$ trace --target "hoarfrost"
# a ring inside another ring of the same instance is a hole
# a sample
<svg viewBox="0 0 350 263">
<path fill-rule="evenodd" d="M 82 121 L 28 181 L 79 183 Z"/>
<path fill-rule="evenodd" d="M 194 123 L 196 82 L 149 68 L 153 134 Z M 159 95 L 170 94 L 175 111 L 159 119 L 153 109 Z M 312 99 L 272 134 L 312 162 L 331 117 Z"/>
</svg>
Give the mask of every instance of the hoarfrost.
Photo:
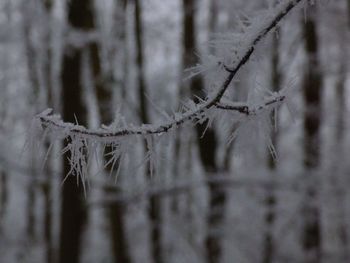
<svg viewBox="0 0 350 263">
<path fill-rule="evenodd" d="M 285 101 L 289 88 L 277 93 L 269 94 L 257 102 L 252 103 L 236 102 L 230 102 L 224 96 L 235 76 L 250 59 L 257 45 L 269 32 L 273 30 L 286 15 L 303 0 L 290 0 L 282 1 L 274 8 L 270 6 L 266 11 L 262 11 L 250 17 L 242 14 L 239 21 L 239 31 L 219 36 L 208 44 L 213 46 L 217 54 L 207 54 L 200 58 L 202 63 L 188 70 L 189 77 L 193 77 L 198 74 L 204 74 L 209 81 L 209 92 L 207 98 L 196 98 L 196 101 L 190 100 L 183 104 L 182 111 L 175 113 L 172 117 L 156 106 L 156 110 L 165 118 L 165 122 L 158 124 L 142 124 L 141 126 L 127 125 L 124 117 L 118 114 L 115 122 L 108 126 L 104 125 L 97 129 L 88 129 L 79 125 L 63 122 L 58 115 L 49 115 L 53 112 L 49 109 L 37 115 L 34 120 L 36 124 L 33 133 L 37 134 L 40 124 L 46 134 L 55 139 L 66 139 L 70 141 L 61 153 L 70 152 L 69 160 L 71 167 L 69 174 L 80 177 L 85 190 L 87 181 L 87 175 L 88 164 L 95 154 L 98 145 L 102 145 L 104 149 L 111 149 L 106 157 L 110 157 L 103 166 L 110 166 L 112 172 L 117 164 L 118 173 L 123 156 L 129 151 L 130 141 L 136 136 L 146 141 L 147 150 L 146 159 L 149 163 L 152 175 L 156 166 L 156 158 L 155 145 L 163 135 L 183 125 L 207 122 L 208 128 L 217 117 L 222 115 L 222 111 L 229 111 L 233 114 L 224 114 L 232 117 L 230 121 L 232 125 L 239 124 L 238 128 L 229 135 L 228 142 L 232 142 L 235 138 L 239 138 L 244 149 L 245 142 L 252 144 L 252 138 L 262 137 L 267 141 L 271 154 L 275 157 L 275 151 L 269 137 L 272 126 L 270 119 L 271 112 L 275 111 L 278 106 Z"/>
</svg>

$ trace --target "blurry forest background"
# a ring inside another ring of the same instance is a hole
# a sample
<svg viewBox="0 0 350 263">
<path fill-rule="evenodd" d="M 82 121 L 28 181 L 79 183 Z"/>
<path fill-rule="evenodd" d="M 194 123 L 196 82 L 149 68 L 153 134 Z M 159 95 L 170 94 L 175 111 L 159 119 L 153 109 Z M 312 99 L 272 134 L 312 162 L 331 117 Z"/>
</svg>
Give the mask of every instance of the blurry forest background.
<svg viewBox="0 0 350 263">
<path fill-rule="evenodd" d="M 23 147 L 34 116 L 48 107 L 61 114 L 64 120 L 94 128 L 101 124 L 112 125 L 116 115 L 122 114 L 128 123 L 151 123 L 162 117 L 159 109 L 173 113 L 186 98 L 203 98 L 207 88 L 206 75 L 187 79 L 185 69 L 197 64 L 204 53 L 216 52 L 208 42 L 216 36 L 236 31 L 259 11 L 273 5 L 277 1 L 204 0 L 0 0 L 0 261 L 6 263 L 19 262 L 76 263 L 80 262 L 153 263 L 189 262 L 228 263 L 319 262 L 350 263 L 350 184 L 349 81 L 350 0 L 318 1 L 309 7 L 305 4 L 290 13 L 275 31 L 260 44 L 254 56 L 241 72 L 230 89 L 230 99 L 247 102 L 258 88 L 277 91 L 283 87 L 293 85 L 290 114 L 284 105 L 278 112 L 277 130 L 270 134 L 277 153 L 275 160 L 264 141 L 254 137 L 254 130 L 244 139 L 227 143 L 227 126 L 217 121 L 203 134 L 206 124 L 180 128 L 157 147 L 151 168 L 145 158 L 145 141 L 135 139 L 130 153 L 114 167 L 108 162 L 104 172 L 100 164 L 107 156 L 103 157 L 90 167 L 86 193 L 76 177 L 66 175 L 70 169 L 60 143 L 51 144 L 46 139 L 41 142 L 40 150 Z"/>
</svg>

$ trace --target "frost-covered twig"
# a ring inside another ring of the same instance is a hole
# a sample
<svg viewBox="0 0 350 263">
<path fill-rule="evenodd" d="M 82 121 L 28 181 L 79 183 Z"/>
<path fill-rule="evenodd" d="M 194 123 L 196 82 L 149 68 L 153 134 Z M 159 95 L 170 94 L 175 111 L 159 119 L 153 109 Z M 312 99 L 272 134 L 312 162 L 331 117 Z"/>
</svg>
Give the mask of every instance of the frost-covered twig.
<svg viewBox="0 0 350 263">
<path fill-rule="evenodd" d="M 131 126 L 115 129 L 106 129 L 90 130 L 78 125 L 63 122 L 58 115 L 49 116 L 50 111 L 46 111 L 38 115 L 37 118 L 44 128 L 49 128 L 60 134 L 64 137 L 73 136 L 80 136 L 86 139 L 90 138 L 100 140 L 104 143 L 110 143 L 122 136 L 163 134 L 189 121 L 197 120 L 208 110 L 214 107 L 219 108 L 221 99 L 225 93 L 233 79 L 242 67 L 247 63 L 254 51 L 256 46 L 280 21 L 284 17 L 296 6 L 304 0 L 291 0 L 278 4 L 273 15 L 269 15 L 263 20 L 256 21 L 256 24 L 248 26 L 241 50 L 235 52 L 234 56 L 238 56 L 232 66 L 224 65 L 227 75 L 222 83 L 216 91 L 208 96 L 207 100 L 195 105 L 189 110 L 174 116 L 172 120 L 159 125 L 144 124 L 138 127 Z M 245 106 L 241 107 L 230 107 L 227 105 L 221 107 L 225 109 L 236 110 L 243 113 L 252 114 L 251 110 Z M 264 108 L 267 104 L 254 107 L 254 111 Z M 279 101 L 270 101 L 271 104 L 279 102 Z M 284 97 L 280 97 L 281 101 L 284 100 Z"/>
<path fill-rule="evenodd" d="M 299 3 L 306 0 L 285 0 L 276 6 L 274 10 L 267 12 L 262 12 L 263 16 L 258 16 L 243 29 L 241 33 L 228 35 L 227 39 L 217 41 L 217 48 L 227 51 L 219 59 L 215 56 L 209 55 L 207 60 L 204 59 L 204 65 L 200 65 L 191 69 L 193 74 L 207 72 L 214 82 L 209 85 L 213 88 L 205 99 L 197 98 L 198 103 L 192 100 L 185 104 L 181 111 L 170 117 L 162 111 L 162 115 L 166 117 L 166 121 L 159 124 L 144 124 L 137 126 L 126 123 L 123 117 L 118 115 L 115 121 L 109 126 L 102 125 L 100 129 L 88 129 L 79 125 L 64 122 L 59 115 L 52 115 L 52 110 L 48 109 L 37 115 L 33 122 L 33 128 L 32 137 L 38 137 L 43 128 L 44 132 L 41 137 L 49 136 L 55 140 L 65 139 L 67 143 L 62 153 L 69 152 L 68 156 L 71 170 L 67 173 L 81 179 L 84 189 L 88 180 L 89 165 L 94 158 L 99 159 L 101 152 L 105 154 L 106 159 L 103 167 L 113 167 L 117 165 L 116 178 L 119 172 L 122 161 L 134 144 L 135 135 L 147 141 L 148 152 L 144 159 L 152 164 L 156 163 L 153 158 L 157 158 L 156 144 L 161 140 L 166 140 L 168 134 L 181 125 L 202 123 L 207 119 L 209 127 L 215 117 L 224 111 L 234 112 L 220 117 L 228 116 L 227 122 L 232 125 L 238 122 L 240 126 L 229 137 L 229 142 L 242 135 L 249 135 L 249 141 L 255 136 L 254 132 L 261 131 L 264 136 L 269 134 L 270 124 L 269 117 L 271 112 L 277 108 L 280 104 L 288 99 L 286 90 L 273 94 L 256 104 L 226 102 L 224 95 L 236 75 L 248 61 L 253 53 L 256 46 L 278 23 L 286 15 Z M 272 143 L 268 143 L 272 154 L 275 155 Z M 252 128 L 252 124 L 258 124 L 258 129 Z"/>
<path fill-rule="evenodd" d="M 71 123 L 66 123 L 62 121 L 59 115 L 49 115 L 52 110 L 48 110 L 38 115 L 37 115 L 41 123 L 44 127 L 60 133 L 63 137 L 71 136 L 79 136 L 79 135 L 85 139 L 89 139 L 102 140 L 103 143 L 111 143 L 118 137 L 134 135 L 148 135 L 161 134 L 167 132 L 172 126 L 173 121 L 160 126 L 148 125 L 143 125 L 139 127 L 132 127 L 113 129 L 115 130 L 107 129 L 96 129 L 98 130 L 87 129 L 83 126 L 75 125 Z M 215 108 L 233 111 L 247 115 L 256 115 L 261 111 L 267 108 L 276 107 L 285 100 L 285 95 L 277 95 L 269 98 L 259 105 L 252 107 L 247 104 L 239 103 L 218 103 L 214 105 Z M 197 119 L 197 114 L 192 115 L 187 117 L 189 118 Z M 183 119 L 180 119 L 174 123 L 182 124 Z"/>
<path fill-rule="evenodd" d="M 256 115 L 260 113 L 262 111 L 266 109 L 275 108 L 285 100 L 286 96 L 284 95 L 280 95 L 276 94 L 276 96 L 273 96 L 265 100 L 264 102 L 257 106 L 249 106 L 248 104 L 236 103 L 218 103 L 214 106 L 219 109 L 226 110 L 236 111 L 243 114 L 248 115 Z"/>
</svg>

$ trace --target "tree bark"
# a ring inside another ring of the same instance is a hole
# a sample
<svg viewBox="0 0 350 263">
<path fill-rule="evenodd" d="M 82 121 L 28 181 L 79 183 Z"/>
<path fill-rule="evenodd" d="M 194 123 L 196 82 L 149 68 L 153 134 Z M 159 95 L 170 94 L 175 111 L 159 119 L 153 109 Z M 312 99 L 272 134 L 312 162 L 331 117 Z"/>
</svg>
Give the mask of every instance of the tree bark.
<svg viewBox="0 0 350 263">
<path fill-rule="evenodd" d="M 62 188 L 61 219 L 59 259 L 59 263 L 79 263 L 81 254 L 81 243 L 82 235 L 86 222 L 87 212 L 84 199 L 84 195 L 81 178 L 76 178 L 72 175 L 66 176 L 70 170 L 70 165 L 68 161 L 69 156 L 64 156 L 63 161 L 63 177 L 65 181 Z M 63 119 L 72 123 L 76 122 L 75 115 L 78 119 L 80 124 L 85 126 L 87 124 L 86 107 L 83 100 L 83 86 L 81 77 L 82 69 L 82 60 L 84 49 L 83 47 L 76 47 L 71 45 L 65 47 L 62 69 L 62 73 L 61 77 L 62 81 L 63 111 Z M 84 31 L 88 30 L 92 27 L 90 14 L 93 7 L 91 0 L 72 0 L 68 2 L 68 23 L 72 30 L 79 30 Z M 70 142 L 67 140 L 64 145 Z"/>
<path fill-rule="evenodd" d="M 305 21 L 302 22 L 306 55 L 306 61 L 303 80 L 304 103 L 305 107 L 304 123 L 304 165 L 309 178 L 306 178 L 306 191 L 302 209 L 304 223 L 303 221 L 302 245 L 304 252 L 304 263 L 321 263 L 322 244 L 320 214 L 317 192 L 318 192 L 317 179 L 315 171 L 319 165 L 320 157 L 320 141 L 321 109 L 321 97 L 322 79 L 320 69 L 318 41 L 317 36 L 316 11 L 314 7 L 309 13 Z"/>
</svg>

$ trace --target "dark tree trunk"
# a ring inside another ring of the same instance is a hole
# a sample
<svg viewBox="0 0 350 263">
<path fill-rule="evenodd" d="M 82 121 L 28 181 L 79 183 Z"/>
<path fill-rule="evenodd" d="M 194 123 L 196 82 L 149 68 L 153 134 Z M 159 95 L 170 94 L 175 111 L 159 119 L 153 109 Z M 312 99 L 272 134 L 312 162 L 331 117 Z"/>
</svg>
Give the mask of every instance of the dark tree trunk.
<svg viewBox="0 0 350 263">
<path fill-rule="evenodd" d="M 0 169 L 0 234 L 2 233 L 3 229 L 3 221 L 5 216 L 8 198 L 7 183 L 7 176 L 4 171 Z"/>
<path fill-rule="evenodd" d="M 150 120 L 148 112 L 149 108 L 147 104 L 146 93 L 146 87 L 144 74 L 143 43 L 142 12 L 142 8 L 140 0 L 134 0 L 135 6 L 135 23 L 136 45 L 136 62 L 138 77 L 138 89 L 140 105 L 139 112 L 140 118 L 143 123 L 149 123 Z M 161 229 L 162 224 L 161 211 L 161 200 L 155 196 L 151 196 L 149 202 L 148 215 L 150 220 L 151 226 L 151 231 L 150 235 L 151 241 L 151 253 L 154 263 L 163 263 L 164 261 L 162 250 Z M 146 170 L 147 176 L 151 181 L 151 163 L 147 161 L 147 166 Z M 147 150 L 147 145 L 145 142 L 145 147 Z"/>
<path fill-rule="evenodd" d="M 198 138 L 199 153 L 201 161 L 209 179 L 208 187 L 209 189 L 209 210 L 207 220 L 207 229 L 208 233 L 205 239 L 205 246 L 207 254 L 207 263 L 216 263 L 220 262 L 222 253 L 221 238 L 217 234 L 213 234 L 223 223 L 226 199 L 226 194 L 223 188 L 217 183 L 210 181 L 210 177 L 215 175 L 219 171 L 216 161 L 217 144 L 215 131 L 210 127 L 206 130 L 208 123 L 207 121 L 202 124 L 197 124 L 196 127 L 197 138 Z M 183 64 L 185 68 L 195 64 L 195 53 L 196 41 L 195 39 L 196 35 L 195 24 L 194 20 L 195 16 L 196 0 L 183 0 L 184 16 L 183 27 L 184 47 Z M 204 91 L 204 84 L 201 77 L 197 77 L 191 80 L 190 87 L 194 101 L 197 103 L 199 102 L 198 98 L 205 99 L 206 95 Z"/>
<path fill-rule="evenodd" d="M 81 238 L 87 215 L 84 203 L 84 198 L 82 186 L 82 182 L 77 183 L 77 179 L 71 175 L 64 181 L 62 193 L 60 243 L 60 262 L 79 262 L 80 256 L 80 250 Z M 80 124 L 85 125 L 86 121 L 85 111 L 81 97 L 80 69 L 82 52 L 74 49 L 69 55 L 65 54 L 63 64 L 63 72 L 62 76 L 63 84 L 63 117 L 66 121 L 75 122 L 74 115 L 78 116 Z M 68 160 L 69 156 L 64 156 L 63 165 L 64 165 L 63 174 L 63 179 L 70 172 L 70 166 Z"/>
<path fill-rule="evenodd" d="M 117 201 L 110 204 L 108 208 L 108 217 L 110 222 L 111 228 L 111 232 L 112 250 L 114 258 L 115 263 L 123 262 L 128 263 L 133 262 L 130 255 L 128 241 L 126 231 L 125 217 L 126 213 L 126 206 L 122 201 Z M 111 187 L 111 188 L 106 187 L 105 192 L 114 194 L 118 193 L 115 188 Z"/>
<path fill-rule="evenodd" d="M 306 191 L 303 206 L 303 223 L 302 244 L 305 256 L 303 262 L 310 263 L 321 263 L 321 257 L 322 247 L 321 238 L 321 226 L 317 192 L 318 192 L 317 180 L 315 170 L 319 166 L 320 156 L 320 143 L 321 107 L 321 96 L 322 80 L 320 68 L 317 33 L 316 26 L 316 11 L 314 7 L 308 15 L 305 21 L 302 22 L 306 55 L 306 61 L 304 73 L 303 86 L 305 110 L 304 123 L 304 165 L 306 169 L 308 178 L 305 179 L 306 183 Z"/>
<path fill-rule="evenodd" d="M 87 211 L 85 205 L 84 198 L 83 183 L 80 178 L 71 175 L 66 178 L 62 188 L 61 219 L 59 259 L 60 263 L 77 263 L 80 261 L 82 232 L 86 223 Z M 87 123 L 86 109 L 83 99 L 83 86 L 81 76 L 82 69 L 83 47 L 67 46 L 64 53 L 62 69 L 62 77 L 63 113 L 63 119 L 69 122 L 76 123 L 75 116 L 77 117 L 80 124 L 85 126 Z M 92 28 L 92 24 L 91 11 L 93 7 L 91 0 L 70 0 L 67 7 L 68 13 L 68 22 L 70 27 L 74 30 L 88 30 Z M 63 161 L 63 179 L 70 172 L 70 166 L 68 160 L 69 156 L 64 156 Z M 65 144 L 70 143 L 66 140 Z"/>
<path fill-rule="evenodd" d="M 275 222 L 276 214 L 275 210 L 277 200 L 276 193 L 275 185 L 274 185 L 276 165 L 276 161 L 271 153 L 269 153 L 268 164 L 270 171 L 271 175 L 269 179 L 270 182 L 266 190 L 266 194 L 265 203 L 266 207 L 265 222 L 266 227 L 264 237 L 264 244 L 262 262 L 265 263 L 272 263 L 274 259 L 275 253 L 275 243 L 273 235 L 273 231 Z M 281 75 L 279 67 L 280 65 L 280 58 L 279 51 L 280 41 L 279 30 L 277 30 L 276 35 L 273 36 L 272 42 L 271 77 L 272 88 L 274 92 L 278 91 L 281 85 Z M 277 131 L 273 131 L 271 135 L 271 140 L 276 150 L 278 148 L 277 143 L 278 135 Z M 273 113 L 272 112 L 271 117 L 272 122 L 276 121 Z"/>
<path fill-rule="evenodd" d="M 145 94 L 146 94 L 146 89 L 144 73 L 144 69 L 143 46 L 143 39 L 142 16 L 142 11 L 141 2 L 138 0 L 134 0 L 135 4 L 135 23 L 136 45 L 136 60 L 138 83 L 138 90 L 140 103 L 140 107 L 139 112 L 141 121 L 146 124 L 149 123 L 149 119 L 147 102 Z"/>
</svg>

